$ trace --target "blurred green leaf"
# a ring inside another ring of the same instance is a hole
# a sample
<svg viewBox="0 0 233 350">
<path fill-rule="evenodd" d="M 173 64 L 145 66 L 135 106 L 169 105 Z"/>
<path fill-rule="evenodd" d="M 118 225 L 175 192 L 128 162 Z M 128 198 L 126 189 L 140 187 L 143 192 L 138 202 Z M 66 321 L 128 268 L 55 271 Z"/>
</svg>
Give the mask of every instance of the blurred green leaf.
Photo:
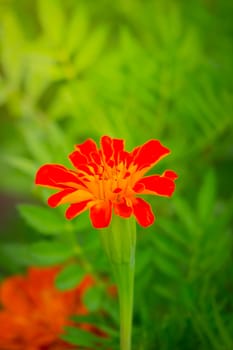
<svg viewBox="0 0 233 350">
<path fill-rule="evenodd" d="M 88 18 L 87 11 L 84 5 L 80 3 L 75 9 L 70 20 L 69 21 L 67 28 L 67 36 L 66 40 L 64 44 L 66 52 L 69 54 L 73 54 L 78 49 L 80 49 L 80 45 L 82 45 L 87 34 L 89 21 Z"/>
<path fill-rule="evenodd" d="M 198 195 L 197 201 L 197 205 L 198 215 L 202 223 L 204 224 L 208 222 L 213 214 L 214 207 L 216 198 L 216 178 L 214 172 L 210 169 L 205 175 L 203 183 Z"/>
<path fill-rule="evenodd" d="M 100 341 L 100 338 L 99 338 L 95 336 L 91 333 L 87 331 L 72 327 L 66 327 L 65 329 L 65 333 L 62 337 L 63 340 L 67 341 L 72 344 L 75 345 L 87 347 L 89 348 L 89 347 L 93 348 L 95 346 L 96 349 L 96 343 L 97 345 Z"/>
<path fill-rule="evenodd" d="M 157 251 L 155 256 L 153 260 L 154 263 L 157 268 L 170 278 L 174 278 L 177 280 L 179 280 L 181 276 L 181 271 L 180 271 L 178 266 L 171 261 L 165 256 L 164 256 L 159 252 Z"/>
<path fill-rule="evenodd" d="M 96 311 L 100 309 L 101 309 L 101 305 L 103 304 L 104 300 L 103 294 L 103 290 L 95 286 L 92 288 L 88 289 L 84 296 L 84 302 L 88 310 L 89 310 L 92 312 Z"/>
<path fill-rule="evenodd" d="M 71 246 L 63 242 L 59 242 L 53 241 L 54 242 L 46 241 L 40 241 L 30 245 L 29 249 L 34 262 L 34 264 L 42 265 L 42 266 L 58 264 L 62 263 L 66 261 L 74 255 L 74 247 Z"/>
<path fill-rule="evenodd" d="M 65 21 L 64 10 L 62 7 L 62 2 L 58 0 L 37 0 L 38 8 L 38 14 L 40 23 L 49 42 L 55 45 L 61 44 L 64 36 L 65 30 Z"/>
<path fill-rule="evenodd" d="M 102 27 L 98 28 L 92 33 L 90 37 L 88 37 L 84 45 L 80 51 L 75 55 L 74 60 L 74 65 L 76 74 L 77 74 L 85 70 L 95 63 L 100 54 L 103 49 L 105 43 L 106 43 L 107 30 L 105 27 Z"/>
<path fill-rule="evenodd" d="M 43 234 L 50 235 L 58 235 L 67 230 L 68 224 L 65 219 L 54 210 L 50 208 L 33 205 L 24 204 L 17 206 L 21 216 L 24 218 L 28 225 L 35 229 L 37 231 Z"/>
<path fill-rule="evenodd" d="M 165 286 L 158 283 L 157 283 L 155 284 L 154 285 L 153 290 L 159 295 L 163 298 L 173 302 L 175 298 L 174 292 L 171 291 L 173 290 L 170 290 Z"/>
<path fill-rule="evenodd" d="M 28 266 L 33 263 L 31 257 L 30 252 L 29 245 L 21 243 L 4 243 L 6 244 L 1 244 L 0 250 L 2 254 L 6 255 L 9 259 L 10 261 L 15 263 L 19 266 Z"/>
<path fill-rule="evenodd" d="M 8 10 L 1 19 L 2 24 L 1 29 L 1 38 L 0 36 L 1 43 L 1 62 L 3 70 L 9 80 L 11 85 L 14 89 L 20 85 L 22 77 L 22 67 L 24 64 L 24 53 L 26 42 L 23 31 L 17 18 L 14 12 Z M 3 38 L 4 36 L 4 40 L 1 40 Z"/>
<path fill-rule="evenodd" d="M 55 59 L 50 53 L 38 51 L 34 51 L 27 54 L 27 73 L 24 80 L 24 87 L 27 98 L 24 102 L 24 108 L 28 108 L 26 115 L 30 113 L 34 114 L 39 112 L 36 107 L 37 103 L 40 103 L 40 100 L 45 94 L 47 97 L 48 93 L 47 92 L 52 84 L 61 78 L 61 72 L 59 67 L 56 63 Z"/>
<path fill-rule="evenodd" d="M 165 219 L 161 218 L 160 218 L 158 222 L 158 225 L 165 231 L 169 238 L 182 248 L 188 248 L 189 246 L 189 238 L 186 233 L 186 232 L 180 224 L 176 222 L 169 220 L 169 221 Z"/>
<path fill-rule="evenodd" d="M 78 323 L 88 323 L 94 325 L 98 325 L 98 328 L 105 332 L 110 336 L 118 339 L 119 341 L 119 336 L 117 326 L 118 325 L 114 324 L 114 329 L 112 324 L 109 324 L 110 319 L 109 318 L 109 310 L 104 310 L 104 313 L 96 312 L 92 312 L 87 315 L 73 316 L 72 315 L 72 320 L 73 320 Z M 101 311 L 103 310 L 101 307 Z"/>
<path fill-rule="evenodd" d="M 186 259 L 186 255 L 181 247 L 177 244 L 167 238 L 166 235 L 161 234 L 157 234 L 152 243 L 154 244 L 156 251 L 160 251 L 163 255 L 164 254 L 167 259 L 172 259 L 175 261 L 183 261 Z"/>
<path fill-rule="evenodd" d="M 37 123 L 32 120 L 28 120 L 21 124 L 20 129 L 23 135 L 24 140 L 27 147 L 28 151 L 36 161 L 40 163 L 47 162 L 51 162 L 52 156 L 51 158 L 51 153 L 49 149 L 45 134 L 40 130 L 37 124 Z M 25 127 L 25 124 L 27 124 L 27 127 Z"/>
<path fill-rule="evenodd" d="M 195 217 L 195 209 L 190 207 L 187 201 L 181 197 L 175 196 L 173 199 L 173 201 L 177 215 L 178 215 L 180 220 L 185 226 L 187 230 L 187 234 L 198 234 L 199 230 L 199 228 L 197 220 Z"/>
<path fill-rule="evenodd" d="M 27 158 L 26 158 L 19 156 L 15 156 L 11 155 L 3 154 L 2 158 L 4 162 L 8 164 L 12 167 L 20 171 L 26 175 L 33 176 L 35 174 L 37 167 L 35 162 Z"/>
<path fill-rule="evenodd" d="M 83 268 L 83 267 L 77 264 L 73 263 L 68 265 L 63 268 L 61 272 L 57 275 L 55 282 L 56 286 L 59 290 L 67 290 L 72 289 L 80 283 L 84 276 L 85 276 L 86 272 Z"/>
</svg>

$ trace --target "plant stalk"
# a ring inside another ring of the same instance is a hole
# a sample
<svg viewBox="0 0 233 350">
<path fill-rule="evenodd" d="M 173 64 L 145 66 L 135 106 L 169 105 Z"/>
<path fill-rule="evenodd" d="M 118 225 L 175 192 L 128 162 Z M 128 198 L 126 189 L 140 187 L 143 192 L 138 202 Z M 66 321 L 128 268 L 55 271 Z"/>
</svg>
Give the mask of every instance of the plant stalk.
<svg viewBox="0 0 233 350">
<path fill-rule="evenodd" d="M 131 350 L 132 325 L 133 309 L 134 276 L 135 258 L 136 236 L 136 226 L 134 218 L 130 219 L 125 219 L 117 216 L 113 216 L 111 226 L 108 228 L 101 230 L 101 237 L 103 246 L 111 265 L 117 285 L 118 289 L 120 312 L 120 350 Z"/>
<path fill-rule="evenodd" d="M 132 325 L 133 307 L 133 301 L 134 279 L 134 267 L 127 264 L 121 264 L 113 266 L 114 275 L 117 282 L 120 308 L 120 350 L 131 350 Z"/>
</svg>

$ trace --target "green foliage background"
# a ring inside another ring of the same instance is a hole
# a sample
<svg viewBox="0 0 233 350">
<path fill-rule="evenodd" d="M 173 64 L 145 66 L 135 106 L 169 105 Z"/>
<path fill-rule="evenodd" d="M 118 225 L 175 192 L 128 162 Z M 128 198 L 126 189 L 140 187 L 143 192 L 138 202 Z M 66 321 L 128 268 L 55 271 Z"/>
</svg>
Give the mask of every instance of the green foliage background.
<svg viewBox="0 0 233 350">
<path fill-rule="evenodd" d="M 72 151 L 73 145 L 91 137 L 98 141 L 103 134 L 126 139 L 127 150 L 152 138 L 159 138 L 173 153 L 156 167 L 156 173 L 170 167 L 178 173 L 177 190 L 172 199 L 150 198 L 157 217 L 156 224 L 145 230 L 138 227 L 137 263 L 136 270 L 134 326 L 134 349 L 187 350 L 229 350 L 233 348 L 233 273 L 232 238 L 233 184 L 232 74 L 233 46 L 232 2 L 225 0 L 120 0 L 116 1 L 38 0 L 0 0 L 0 60 L 1 174 L 0 189 L 4 196 L 2 207 L 11 197 L 27 203 L 19 206 L 18 211 L 7 212 L 10 219 L 1 225 L 0 267 L 2 277 L 25 269 L 29 265 L 67 264 L 57 281 L 58 288 L 67 289 L 76 284 L 84 273 L 91 272 L 97 276 L 109 275 L 108 265 L 102 253 L 97 232 L 91 229 L 88 216 L 84 214 L 71 222 L 64 220 L 64 208 L 50 209 L 45 205 L 49 191 L 35 188 L 33 181 L 37 168 L 47 162 L 58 162 L 69 166 L 67 155 Z M 112 347 L 117 349 L 115 337 L 118 320 L 115 302 L 107 302 L 100 285 L 87 299 L 93 320 L 114 335 Z M 67 336 L 69 340 L 87 346 L 94 340 L 84 334 L 70 329 Z M 96 312 L 100 306 L 108 311 L 108 316 L 100 316 Z"/>
</svg>

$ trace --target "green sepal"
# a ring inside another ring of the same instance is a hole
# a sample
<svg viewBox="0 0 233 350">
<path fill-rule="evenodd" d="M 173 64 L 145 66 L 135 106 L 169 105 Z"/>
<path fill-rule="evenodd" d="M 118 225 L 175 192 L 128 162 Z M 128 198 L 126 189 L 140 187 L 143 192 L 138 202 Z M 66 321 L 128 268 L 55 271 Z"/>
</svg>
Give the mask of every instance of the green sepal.
<svg viewBox="0 0 233 350">
<path fill-rule="evenodd" d="M 118 216 L 113 215 L 111 223 L 109 227 L 104 229 L 101 229 L 100 232 L 102 244 L 110 262 L 113 264 L 129 264 L 134 267 L 135 261 L 136 236 L 136 225 L 134 217 L 128 218 L 122 218 Z"/>
</svg>

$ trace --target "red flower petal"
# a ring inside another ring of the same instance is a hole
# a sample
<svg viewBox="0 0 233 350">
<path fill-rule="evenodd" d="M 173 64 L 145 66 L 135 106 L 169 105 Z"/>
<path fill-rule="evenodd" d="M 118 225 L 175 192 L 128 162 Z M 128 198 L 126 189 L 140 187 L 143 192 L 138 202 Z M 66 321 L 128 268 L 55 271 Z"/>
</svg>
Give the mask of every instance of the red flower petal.
<svg viewBox="0 0 233 350">
<path fill-rule="evenodd" d="M 170 170 L 166 170 L 163 174 L 163 176 L 172 179 L 170 180 L 174 180 L 178 178 L 178 176 L 175 172 Z"/>
<path fill-rule="evenodd" d="M 124 150 L 123 155 L 124 160 L 127 170 L 131 164 L 132 164 L 134 159 L 133 152 L 130 153 L 125 151 Z"/>
<path fill-rule="evenodd" d="M 160 160 L 161 158 L 170 153 L 170 150 L 162 145 L 158 140 L 150 140 L 140 147 L 135 148 L 132 152 L 135 156 L 134 160 L 134 164 L 138 164 L 138 170 L 144 169 L 145 168 L 150 167 Z"/>
<path fill-rule="evenodd" d="M 155 218 L 150 206 L 147 202 L 140 198 L 136 198 L 133 203 L 133 212 L 135 216 L 137 221 L 141 226 L 145 227 L 149 226 L 154 223 Z"/>
<path fill-rule="evenodd" d="M 15 275 L 17 276 L 7 278 L 3 284 L 1 286 L 1 304 L 8 310 L 13 313 L 17 313 L 22 314 L 26 313 L 30 311 L 31 303 L 30 299 L 29 299 L 27 294 L 25 292 L 25 285 L 23 277 L 21 276 Z"/>
<path fill-rule="evenodd" d="M 112 213 L 112 209 L 111 202 L 109 201 L 99 201 L 98 203 L 90 208 L 90 218 L 94 228 L 102 228 L 106 227 L 110 224 Z"/>
<path fill-rule="evenodd" d="M 92 166 L 82 164 L 82 165 L 77 166 L 79 170 L 86 173 L 86 175 L 93 175 L 96 173 L 93 171 L 93 167 L 90 167 Z"/>
<path fill-rule="evenodd" d="M 111 157 L 112 157 L 113 151 L 112 139 L 108 136 L 103 136 L 101 139 L 101 146 L 106 163 L 108 163 Z"/>
<path fill-rule="evenodd" d="M 156 175 L 143 178 L 143 176 L 151 167 L 170 152 L 168 148 L 164 147 L 158 140 L 151 140 L 140 146 L 135 148 L 130 152 L 124 151 L 124 139 L 115 139 L 108 136 L 102 136 L 100 150 L 92 139 L 87 140 L 81 144 L 77 145 L 75 151 L 69 155 L 70 160 L 78 170 L 74 171 L 57 164 L 49 164 L 45 165 L 38 170 L 35 181 L 37 185 L 59 189 L 61 190 L 53 195 L 48 199 L 48 204 L 53 207 L 62 204 L 67 203 L 71 204 L 66 213 L 67 218 L 72 218 L 88 208 L 90 209 L 90 216 L 92 223 L 95 228 L 100 228 L 108 226 L 111 223 L 112 205 L 116 214 L 125 218 L 130 217 L 133 212 L 138 222 L 143 226 L 149 226 L 154 220 L 154 216 L 149 205 L 141 199 L 135 198 L 136 193 L 147 194 L 155 194 L 163 196 L 171 196 L 174 191 L 175 187 L 174 181 L 177 177 L 176 173 L 170 170 L 166 170 L 162 175 Z"/>
<path fill-rule="evenodd" d="M 90 163 L 94 161 L 95 163 L 100 164 L 100 160 L 99 153 L 96 143 L 91 139 L 87 139 L 84 143 L 77 145 L 76 146 L 76 151 L 72 152 L 69 156 L 69 158 L 74 166 L 78 169 L 80 168 L 80 165 L 90 165 Z"/>
<path fill-rule="evenodd" d="M 90 200 L 86 200 L 79 203 L 75 203 L 71 204 L 67 210 L 65 215 L 68 220 L 72 219 L 76 216 L 80 214 L 88 208 L 87 204 L 91 201 Z"/>
<path fill-rule="evenodd" d="M 100 165 L 101 164 L 101 160 L 99 152 L 98 153 L 96 152 L 92 152 L 91 155 L 92 158 L 95 163 L 95 164 Z"/>
<path fill-rule="evenodd" d="M 114 157 L 115 164 L 119 164 L 123 159 L 124 144 L 124 140 L 120 139 L 113 139 L 113 143 Z"/>
<path fill-rule="evenodd" d="M 79 179 L 78 181 L 77 175 L 70 170 L 63 166 L 56 164 L 47 164 L 39 168 L 39 169 L 36 175 L 35 182 L 37 185 L 41 185 L 54 188 L 61 188 L 72 187 L 65 183 L 74 183 L 81 184 L 83 185 Z"/>
<path fill-rule="evenodd" d="M 133 190 L 137 193 L 143 193 L 143 192 L 145 189 L 145 187 L 143 183 L 141 183 L 141 178 L 140 181 L 139 181 L 134 185 Z"/>
<path fill-rule="evenodd" d="M 84 155 L 90 160 L 90 154 L 94 152 L 94 153 L 98 153 L 98 151 L 96 143 L 91 139 L 87 139 L 86 141 L 81 144 L 76 145 L 76 148 Z"/>
<path fill-rule="evenodd" d="M 131 216 L 133 209 L 132 211 L 132 207 L 129 207 L 126 202 L 125 198 L 124 197 L 120 203 L 118 203 L 114 204 L 114 208 L 115 214 L 125 218 L 127 218 Z"/>
<path fill-rule="evenodd" d="M 0 350 L 15 349 L 69 349 L 69 345 L 58 339 L 63 332 L 65 326 L 74 325 L 70 320 L 70 315 L 85 315 L 89 312 L 83 302 L 83 298 L 87 290 L 95 283 L 94 278 L 90 275 L 86 275 L 76 287 L 68 291 L 59 291 L 55 286 L 54 281 L 60 268 L 43 268 L 41 269 L 32 267 L 26 276 L 15 276 L 5 279 L 0 286 L 0 301 L 1 305 L 0 316 Z M 101 333 L 100 329 L 82 323 L 76 326 L 97 334 Z"/>
<path fill-rule="evenodd" d="M 80 151 L 75 151 L 73 152 L 69 155 L 69 158 L 73 165 L 74 165 L 78 170 L 80 165 L 87 164 L 88 162 L 87 158 L 82 154 L 81 153 Z"/>
<path fill-rule="evenodd" d="M 135 184 L 134 188 L 135 192 L 146 194 L 156 194 L 162 196 L 166 196 L 170 197 L 173 193 L 175 189 L 175 185 L 173 181 L 170 178 L 162 176 L 157 175 L 153 175 L 151 176 L 145 177 L 141 179 Z"/>
<path fill-rule="evenodd" d="M 62 190 L 64 191 L 59 191 L 59 192 L 54 194 L 48 198 L 48 204 L 50 207 L 54 207 L 58 206 L 63 198 L 67 196 L 67 195 L 76 191 L 76 189 L 68 188 L 66 189 Z"/>
</svg>

